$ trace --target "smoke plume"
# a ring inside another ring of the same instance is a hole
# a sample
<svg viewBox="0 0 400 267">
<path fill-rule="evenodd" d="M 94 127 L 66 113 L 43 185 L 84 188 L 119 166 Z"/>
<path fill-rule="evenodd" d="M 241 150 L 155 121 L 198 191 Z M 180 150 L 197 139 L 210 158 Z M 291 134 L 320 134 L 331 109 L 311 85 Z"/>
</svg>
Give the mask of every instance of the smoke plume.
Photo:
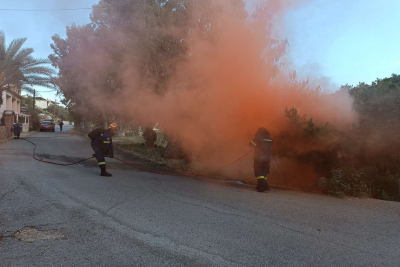
<svg viewBox="0 0 400 267">
<path fill-rule="evenodd" d="M 251 149 L 247 145 L 259 127 L 266 127 L 271 133 L 273 138 L 278 138 L 282 132 L 289 130 L 285 112 L 286 108 L 295 107 L 300 114 L 313 118 L 314 122 L 327 123 L 336 127 L 344 127 L 354 121 L 355 116 L 352 110 L 352 102 L 346 93 L 336 95 L 332 97 L 323 94 L 324 88 L 316 90 L 318 82 L 309 77 L 309 82 L 297 81 L 292 71 L 285 71 L 282 59 L 288 44 L 286 40 L 277 40 L 273 37 L 280 35 L 274 31 L 273 24 L 290 9 L 309 1 L 271 0 L 260 5 L 253 12 L 251 16 L 244 14 L 243 6 L 239 7 L 226 0 L 209 1 L 206 7 L 197 0 L 198 8 L 208 9 L 207 17 L 216 23 L 212 24 L 208 40 L 199 36 L 199 31 L 192 30 L 190 34 L 182 38 L 188 47 L 188 52 L 177 60 L 174 73 L 168 81 L 163 83 L 164 93 L 156 93 L 153 88 L 157 81 L 147 83 L 147 87 L 143 89 L 138 72 L 137 52 L 134 46 L 130 54 L 121 63 L 125 70 L 119 74 L 123 82 L 121 94 L 114 99 L 93 98 L 95 103 L 107 103 L 108 108 L 128 115 L 141 124 L 153 125 L 157 123 L 168 136 L 178 140 L 185 151 L 209 169 L 220 167 L 238 158 Z M 282 158 L 274 157 L 282 177 L 271 163 L 271 178 L 277 183 L 289 183 L 283 180 L 313 180 L 317 174 L 311 165 L 303 165 L 296 160 Z M 224 170 L 225 174 L 234 179 L 252 181 L 252 156 L 248 156 L 239 163 Z M 298 154 L 312 149 L 323 151 L 330 148 L 331 144 L 317 143 L 311 146 L 302 145 L 298 140 L 288 141 L 285 146 L 292 147 Z M 105 51 L 99 51 L 100 59 L 93 59 L 87 63 L 92 66 L 98 66 L 100 61 L 107 64 L 113 64 Z M 273 154 L 277 151 L 274 145 Z M 301 184 L 299 181 L 291 184 Z"/>
</svg>

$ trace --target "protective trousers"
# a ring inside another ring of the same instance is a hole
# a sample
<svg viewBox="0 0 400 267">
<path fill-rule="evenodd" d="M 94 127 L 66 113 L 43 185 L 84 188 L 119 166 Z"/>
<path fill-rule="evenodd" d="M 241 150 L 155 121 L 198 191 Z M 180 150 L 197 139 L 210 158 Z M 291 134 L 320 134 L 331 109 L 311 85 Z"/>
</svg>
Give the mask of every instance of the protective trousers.
<svg viewBox="0 0 400 267">
<path fill-rule="evenodd" d="M 97 142 L 93 141 L 91 141 L 91 146 L 95 153 L 98 164 L 101 169 L 106 169 L 106 164 L 104 155 L 103 151 L 101 147 Z"/>
<path fill-rule="evenodd" d="M 270 162 L 268 161 L 259 161 L 255 160 L 254 163 L 254 172 L 256 179 L 257 177 L 258 184 L 257 189 L 265 190 L 269 190 L 269 186 L 266 179 L 267 179 L 267 175 L 269 174 L 270 164 Z"/>
<path fill-rule="evenodd" d="M 20 136 L 20 132 L 21 132 L 19 129 L 17 130 L 12 131 L 14 132 L 14 138 L 19 138 Z"/>
</svg>

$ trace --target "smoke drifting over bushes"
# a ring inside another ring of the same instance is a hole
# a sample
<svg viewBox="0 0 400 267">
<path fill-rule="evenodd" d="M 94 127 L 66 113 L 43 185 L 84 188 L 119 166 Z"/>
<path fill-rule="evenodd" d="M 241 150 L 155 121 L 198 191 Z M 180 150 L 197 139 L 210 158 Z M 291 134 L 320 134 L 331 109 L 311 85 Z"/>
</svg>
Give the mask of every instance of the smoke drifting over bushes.
<svg viewBox="0 0 400 267">
<path fill-rule="evenodd" d="M 295 75 L 283 71 L 281 58 L 285 53 L 288 43 L 284 40 L 275 40 L 272 36 L 280 36 L 274 32 L 273 22 L 288 10 L 297 6 L 301 1 L 276 0 L 270 1 L 255 10 L 250 18 L 244 10 L 244 6 L 227 0 L 217 1 L 196 1 L 188 14 L 197 14 L 191 19 L 186 19 L 181 29 L 174 24 L 173 28 L 163 29 L 173 38 L 181 41 L 177 44 L 185 48 L 185 53 L 178 54 L 164 63 L 170 65 L 171 71 L 167 79 L 162 80 L 148 77 L 147 70 L 143 70 L 145 60 L 141 56 L 143 46 L 138 39 L 128 40 L 128 36 L 134 36 L 134 33 L 127 33 L 123 30 L 113 31 L 109 39 L 102 39 L 103 44 L 88 41 L 88 49 L 84 52 L 95 51 L 74 59 L 80 61 L 87 78 L 84 86 L 90 96 L 91 106 L 127 116 L 143 125 L 159 123 L 168 136 L 180 141 L 185 151 L 211 168 L 223 165 L 239 157 L 249 150 L 248 142 L 259 127 L 264 126 L 271 132 L 273 138 L 277 138 L 284 132 L 291 131 L 284 110 L 295 106 L 300 115 L 306 115 L 316 123 L 324 124 L 328 122 L 335 127 L 344 127 L 354 121 L 355 116 L 352 110 L 352 102 L 346 93 L 327 96 L 322 94 L 302 81 L 296 81 Z M 105 95 L 98 94 L 98 77 L 104 65 L 108 65 L 108 72 L 114 68 L 119 70 L 114 74 L 119 82 L 116 90 Z M 294 153 L 300 154 L 309 151 L 322 151 L 332 149 L 332 144 L 315 141 L 313 145 L 304 145 L 297 138 L 293 140 L 286 140 L 285 147 L 291 147 Z M 244 161 L 225 171 L 233 178 L 240 179 L 252 177 L 252 157 L 248 156 Z M 313 166 L 302 167 L 295 159 L 276 159 L 286 178 L 290 173 L 284 171 L 296 166 L 296 176 L 309 175 L 313 172 Z M 117 60 L 111 47 L 125 49 L 124 57 Z M 146 23 L 146 18 L 135 17 L 130 23 Z M 279 141 L 273 146 L 273 153 L 280 154 Z M 198 22 L 206 17 L 210 23 L 202 27 Z M 164 39 L 160 39 L 158 49 L 163 49 Z M 162 93 L 154 88 L 163 88 Z M 147 33 L 157 35 L 159 32 Z"/>
<path fill-rule="evenodd" d="M 286 73 L 280 73 L 275 56 L 283 55 L 286 46 L 277 44 L 271 37 L 272 33 L 257 23 L 251 23 L 244 17 L 237 14 L 243 10 L 237 10 L 226 1 L 216 1 L 213 15 L 219 18 L 218 33 L 213 37 L 213 41 L 202 40 L 194 35 L 190 45 L 192 53 L 179 62 L 176 73 L 169 81 L 165 95 L 159 96 L 148 90 L 138 91 L 129 77 L 125 82 L 132 95 L 123 102 L 124 110 L 131 112 L 132 116 L 146 122 L 160 122 L 166 132 L 177 137 L 185 150 L 215 167 L 237 158 L 249 149 L 247 145 L 257 129 L 262 126 L 267 127 L 275 138 L 287 125 L 284 112 L 286 107 L 296 107 L 301 114 L 306 114 L 323 123 L 328 122 L 337 124 L 348 123 L 354 118 L 351 108 L 352 104 L 349 97 L 342 95 L 334 98 L 322 97 L 288 80 Z M 256 15 L 267 18 L 269 12 L 281 12 L 290 7 L 287 1 L 271 1 L 267 9 Z M 314 149 L 326 149 L 323 147 L 302 147 L 301 150 Z M 247 161 L 245 165 L 251 174 L 252 164 Z"/>
</svg>

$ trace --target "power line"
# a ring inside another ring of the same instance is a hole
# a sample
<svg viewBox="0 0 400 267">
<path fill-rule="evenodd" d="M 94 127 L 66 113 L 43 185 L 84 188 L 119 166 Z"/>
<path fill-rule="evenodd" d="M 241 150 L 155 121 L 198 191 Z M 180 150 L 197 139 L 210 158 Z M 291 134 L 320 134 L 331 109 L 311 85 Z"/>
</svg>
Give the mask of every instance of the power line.
<svg viewBox="0 0 400 267">
<path fill-rule="evenodd" d="M 8 9 L 0 8 L 0 11 L 15 11 L 28 12 L 32 11 L 33 12 L 43 12 L 60 11 L 69 11 L 86 10 L 90 10 L 93 8 L 91 7 L 83 7 L 81 8 L 70 8 L 52 9 Z M 101 7 L 95 7 L 98 8 L 103 8 Z"/>
</svg>

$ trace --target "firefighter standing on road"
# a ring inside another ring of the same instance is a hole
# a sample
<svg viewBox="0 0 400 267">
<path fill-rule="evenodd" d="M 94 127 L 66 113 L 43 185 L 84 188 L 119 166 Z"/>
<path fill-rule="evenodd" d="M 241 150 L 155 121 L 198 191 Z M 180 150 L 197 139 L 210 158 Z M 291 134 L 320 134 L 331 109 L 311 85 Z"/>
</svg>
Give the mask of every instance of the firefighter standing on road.
<svg viewBox="0 0 400 267">
<path fill-rule="evenodd" d="M 150 127 L 146 127 L 146 129 L 144 133 L 143 132 L 143 136 L 146 141 L 146 146 L 150 148 L 154 148 L 155 147 L 155 143 L 157 139 L 157 133 Z"/>
<path fill-rule="evenodd" d="M 22 125 L 18 123 L 14 123 L 14 124 L 11 129 L 11 132 L 15 133 L 14 134 L 14 139 L 18 139 L 20 138 L 20 134 L 22 131 Z"/>
<path fill-rule="evenodd" d="M 270 190 L 269 186 L 267 182 L 267 175 L 269 174 L 271 155 L 271 149 L 273 141 L 272 140 L 271 135 L 266 128 L 262 127 L 263 128 L 259 128 L 255 135 L 253 140 L 250 141 L 249 146 L 255 146 L 254 163 L 254 174 L 258 181 L 257 190 L 259 192 L 269 191 Z"/>
<path fill-rule="evenodd" d="M 60 128 L 60 130 L 61 132 L 64 124 L 62 120 L 61 121 L 59 124 Z"/>
<path fill-rule="evenodd" d="M 94 130 L 88 135 L 91 139 L 91 146 L 95 153 L 96 158 L 99 166 L 101 170 L 101 176 L 105 176 L 109 177 L 113 175 L 106 171 L 106 167 L 105 156 L 110 156 L 108 157 L 113 158 L 113 151 L 112 136 L 118 132 L 118 126 L 116 123 L 112 123 L 107 130 L 99 128 Z"/>
</svg>

